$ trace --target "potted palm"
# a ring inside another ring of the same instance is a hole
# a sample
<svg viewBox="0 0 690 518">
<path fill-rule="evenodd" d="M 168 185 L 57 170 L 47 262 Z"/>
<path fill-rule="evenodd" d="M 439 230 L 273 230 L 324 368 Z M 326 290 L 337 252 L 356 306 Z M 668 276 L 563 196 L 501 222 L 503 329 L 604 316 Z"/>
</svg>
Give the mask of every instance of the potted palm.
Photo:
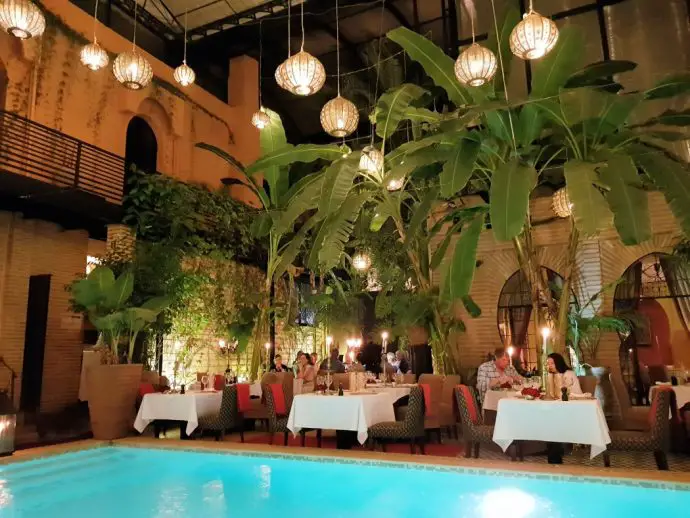
<svg viewBox="0 0 690 518">
<path fill-rule="evenodd" d="M 91 368 L 87 374 L 87 384 L 91 425 L 94 438 L 108 440 L 126 436 L 131 426 L 135 402 L 143 365 L 133 361 L 135 346 L 140 333 L 153 323 L 159 314 L 169 303 L 166 297 L 149 298 L 141 307 L 133 307 L 130 302 L 134 287 L 134 276 L 129 270 L 116 277 L 110 268 L 102 266 L 94 269 L 87 277 L 76 282 L 70 288 L 74 306 L 85 314 L 99 333 L 98 347 L 101 353 L 101 365 Z"/>
</svg>

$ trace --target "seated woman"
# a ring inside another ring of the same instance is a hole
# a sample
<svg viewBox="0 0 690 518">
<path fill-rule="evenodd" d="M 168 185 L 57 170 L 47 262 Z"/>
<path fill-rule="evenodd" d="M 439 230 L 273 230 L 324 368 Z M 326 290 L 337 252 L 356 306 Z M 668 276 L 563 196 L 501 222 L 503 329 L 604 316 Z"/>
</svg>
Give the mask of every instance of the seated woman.
<svg viewBox="0 0 690 518">
<path fill-rule="evenodd" d="M 407 374 L 410 370 L 409 361 L 407 356 L 407 352 L 399 349 L 396 353 L 396 357 L 398 364 L 398 373 L 403 374 Z"/>
<path fill-rule="evenodd" d="M 297 374 L 296 378 L 303 381 L 302 392 L 312 392 L 314 389 L 314 381 L 315 375 L 314 367 L 310 364 L 310 360 L 305 353 L 301 352 L 297 358 Z"/>
<path fill-rule="evenodd" d="M 548 378 L 546 387 L 548 395 L 555 398 L 561 398 L 561 387 L 567 387 L 570 393 L 578 394 L 582 394 L 582 390 L 580 386 L 578 378 L 574 371 L 567 365 L 561 354 L 553 353 L 548 356 L 547 363 Z"/>
</svg>

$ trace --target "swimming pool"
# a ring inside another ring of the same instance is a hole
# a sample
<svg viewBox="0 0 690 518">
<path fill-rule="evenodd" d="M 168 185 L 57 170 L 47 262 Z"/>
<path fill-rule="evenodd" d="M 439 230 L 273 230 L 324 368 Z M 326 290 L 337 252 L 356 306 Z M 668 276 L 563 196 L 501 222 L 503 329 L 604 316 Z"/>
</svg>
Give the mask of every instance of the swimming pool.
<svg viewBox="0 0 690 518">
<path fill-rule="evenodd" d="M 668 485 L 587 479 L 582 482 L 550 478 L 545 475 L 474 471 L 470 473 L 457 468 L 333 459 L 230 453 L 215 453 L 121 447 L 102 447 L 36 460 L 0 466 L 0 518 L 215 518 L 224 517 L 336 518 L 355 517 L 397 518 L 445 517 L 454 518 L 555 518 L 640 517 L 659 516 L 690 508 L 690 490 Z"/>
</svg>

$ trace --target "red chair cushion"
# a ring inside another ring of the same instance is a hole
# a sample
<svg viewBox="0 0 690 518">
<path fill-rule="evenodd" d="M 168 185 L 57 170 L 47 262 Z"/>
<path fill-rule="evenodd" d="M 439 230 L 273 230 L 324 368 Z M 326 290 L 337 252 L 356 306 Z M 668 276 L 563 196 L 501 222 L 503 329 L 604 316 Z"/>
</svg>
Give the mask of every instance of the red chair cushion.
<svg viewBox="0 0 690 518">
<path fill-rule="evenodd" d="M 250 391 L 250 385 L 245 383 L 241 384 L 237 384 L 237 397 L 238 411 L 242 413 L 246 412 L 251 410 Z"/>
<path fill-rule="evenodd" d="M 143 398 L 144 395 L 152 393 L 155 393 L 156 391 L 152 383 L 140 383 L 139 388 L 139 396 Z"/>
<path fill-rule="evenodd" d="M 425 416 L 430 418 L 433 414 L 433 410 L 431 404 L 432 400 L 431 395 L 431 386 L 428 384 L 420 384 L 419 386 L 422 388 L 424 396 L 425 408 Z"/>
<path fill-rule="evenodd" d="M 219 391 L 224 389 L 225 385 L 225 376 L 220 374 L 216 374 L 215 376 L 214 374 L 214 389 Z"/>
<path fill-rule="evenodd" d="M 274 404 L 274 408 L 277 416 L 285 416 L 287 413 L 283 384 L 270 384 L 269 386 L 273 396 Z"/>
<path fill-rule="evenodd" d="M 475 399 L 472 394 L 469 387 L 461 384 L 457 386 L 461 393 L 464 398 L 468 411 L 470 419 L 473 424 L 479 424 L 480 421 L 478 408 L 477 408 Z"/>
</svg>

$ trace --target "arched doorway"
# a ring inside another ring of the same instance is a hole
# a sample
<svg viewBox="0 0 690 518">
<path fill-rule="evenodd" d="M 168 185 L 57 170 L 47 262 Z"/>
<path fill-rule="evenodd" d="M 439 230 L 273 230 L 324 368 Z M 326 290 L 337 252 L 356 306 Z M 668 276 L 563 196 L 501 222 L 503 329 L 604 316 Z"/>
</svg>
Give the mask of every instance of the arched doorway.
<svg viewBox="0 0 690 518">
<path fill-rule="evenodd" d="M 534 329 L 532 300 L 530 286 L 522 270 L 518 270 L 506 280 L 499 296 L 497 311 L 497 320 L 498 330 L 503 345 L 515 347 L 524 367 L 529 368 L 537 366 L 539 361 L 537 349 L 537 337 Z M 549 287 L 552 298 L 558 300 L 564 283 L 563 277 L 553 270 L 542 266 L 541 272 Z M 540 312 L 543 318 L 547 318 L 546 301 L 542 293 L 540 299 Z M 577 306 L 577 300 L 571 289 L 570 306 Z"/>
<path fill-rule="evenodd" d="M 157 170 L 157 163 L 158 145 L 155 133 L 146 120 L 138 116 L 134 116 L 128 124 L 126 138 L 125 161 L 125 193 L 128 190 L 127 179 L 129 173 L 133 165 L 138 169 L 150 173 L 155 173 Z"/>
<path fill-rule="evenodd" d="M 667 381 L 667 376 L 674 375 L 672 365 L 690 367 L 690 273 L 686 264 L 665 253 L 652 253 L 639 259 L 627 268 L 616 288 L 614 299 L 614 312 L 633 312 L 634 330 L 627 336 L 622 336 L 619 353 L 621 373 L 632 404 L 642 404 L 647 400 L 649 387 L 657 381 Z"/>
</svg>

